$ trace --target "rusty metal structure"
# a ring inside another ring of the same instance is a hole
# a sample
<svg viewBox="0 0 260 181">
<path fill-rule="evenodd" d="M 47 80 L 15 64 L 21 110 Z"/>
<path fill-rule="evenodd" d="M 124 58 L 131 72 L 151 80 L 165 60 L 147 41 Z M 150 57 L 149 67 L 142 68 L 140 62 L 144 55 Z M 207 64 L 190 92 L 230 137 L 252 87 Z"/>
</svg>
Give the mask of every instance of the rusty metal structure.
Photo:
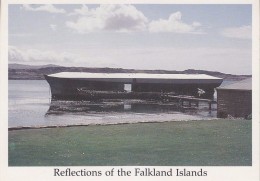
<svg viewBox="0 0 260 181">
<path fill-rule="evenodd" d="M 213 99 L 214 89 L 222 83 L 223 79 L 203 74 L 158 74 L 136 73 L 97 73 L 75 72 L 63 72 L 44 76 L 50 86 L 53 99 L 76 99 L 78 100 L 91 98 L 91 94 L 97 98 L 102 97 L 102 99 L 107 98 L 130 98 L 132 99 L 136 97 L 149 99 L 162 94 L 181 95 L 186 95 L 209 99 Z M 125 84 L 131 84 L 131 89 L 130 93 L 125 91 Z M 197 92 L 203 90 L 203 95 Z"/>
</svg>

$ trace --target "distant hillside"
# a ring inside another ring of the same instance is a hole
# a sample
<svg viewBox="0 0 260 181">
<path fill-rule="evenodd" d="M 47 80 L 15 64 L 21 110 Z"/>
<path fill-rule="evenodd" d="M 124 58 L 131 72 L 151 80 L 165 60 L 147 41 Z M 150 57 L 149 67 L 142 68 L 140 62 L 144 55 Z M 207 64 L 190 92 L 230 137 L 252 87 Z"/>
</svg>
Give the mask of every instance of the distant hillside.
<svg viewBox="0 0 260 181">
<path fill-rule="evenodd" d="M 19 64 L 13 63 L 15 64 L 9 64 L 8 67 L 10 69 L 36 69 L 50 67 L 60 67 L 60 66 L 52 64 L 42 65 L 29 65 Z"/>
<path fill-rule="evenodd" d="M 82 72 L 103 73 L 149 73 L 170 74 L 205 74 L 214 76 L 225 79 L 226 80 L 240 80 L 251 77 L 251 75 L 238 75 L 226 74 L 219 72 L 212 71 L 198 70 L 190 69 L 182 71 L 178 71 L 172 70 L 173 71 L 165 70 L 139 70 L 133 69 L 111 68 L 97 68 L 75 67 L 65 67 L 54 65 L 48 65 L 36 66 L 17 64 L 9 64 L 9 80 L 40 80 L 44 79 L 44 74 L 50 74 L 67 71 L 68 72 Z"/>
</svg>

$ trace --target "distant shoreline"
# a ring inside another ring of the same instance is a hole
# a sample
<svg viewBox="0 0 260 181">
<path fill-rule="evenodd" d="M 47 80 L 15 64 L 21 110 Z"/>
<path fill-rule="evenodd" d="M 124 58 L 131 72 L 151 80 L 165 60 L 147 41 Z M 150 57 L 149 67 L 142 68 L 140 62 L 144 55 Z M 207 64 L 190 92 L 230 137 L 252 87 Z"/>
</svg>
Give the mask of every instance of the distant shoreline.
<svg viewBox="0 0 260 181">
<path fill-rule="evenodd" d="M 227 74 L 219 72 L 214 71 L 198 70 L 190 69 L 182 71 L 170 70 L 141 70 L 133 69 L 111 68 L 100 68 L 78 67 L 66 67 L 54 65 L 48 65 L 36 66 L 17 64 L 9 64 L 8 73 L 8 79 L 11 80 L 44 80 L 44 76 L 43 75 L 47 74 L 52 74 L 62 72 L 79 72 L 102 73 L 145 73 L 168 74 L 205 74 L 221 78 L 225 79 L 223 80 L 237 81 L 252 77 L 252 75 L 237 75 Z"/>
</svg>

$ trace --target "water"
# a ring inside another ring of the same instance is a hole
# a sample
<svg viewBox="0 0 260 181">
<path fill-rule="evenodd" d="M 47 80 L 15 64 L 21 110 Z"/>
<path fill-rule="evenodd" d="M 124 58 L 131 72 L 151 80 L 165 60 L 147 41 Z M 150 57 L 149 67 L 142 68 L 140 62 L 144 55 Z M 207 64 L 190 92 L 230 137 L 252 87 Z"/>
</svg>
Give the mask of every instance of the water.
<svg viewBox="0 0 260 181">
<path fill-rule="evenodd" d="M 134 123 L 137 122 L 157 122 L 170 121 L 193 120 L 210 119 L 216 117 L 216 105 L 213 105 L 213 110 L 209 112 L 207 104 L 200 104 L 199 109 L 197 110 L 186 110 L 180 109 L 176 103 L 160 103 L 151 101 L 129 100 L 109 100 L 101 102 L 77 101 L 51 101 L 51 95 L 48 83 L 44 80 L 9 80 L 9 127 L 20 127 L 24 126 L 29 127 L 52 126 L 63 125 L 79 125 L 102 124 Z"/>
</svg>

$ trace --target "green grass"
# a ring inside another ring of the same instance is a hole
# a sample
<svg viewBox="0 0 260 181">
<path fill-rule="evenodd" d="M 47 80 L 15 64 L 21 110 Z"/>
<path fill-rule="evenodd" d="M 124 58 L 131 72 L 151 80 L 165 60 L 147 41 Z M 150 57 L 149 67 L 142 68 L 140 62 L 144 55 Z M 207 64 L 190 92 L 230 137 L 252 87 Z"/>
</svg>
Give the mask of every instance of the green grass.
<svg viewBox="0 0 260 181">
<path fill-rule="evenodd" d="M 206 120 L 202 121 L 175 122 L 155 123 L 144 123 L 119 125 L 97 126 L 54 128 L 23 130 L 9 131 L 9 165 L 12 166 L 95 166 L 117 165 L 124 166 L 138 165 L 155 166 L 250 166 L 252 163 L 252 133 L 251 135 L 252 124 L 251 120 Z"/>
</svg>

